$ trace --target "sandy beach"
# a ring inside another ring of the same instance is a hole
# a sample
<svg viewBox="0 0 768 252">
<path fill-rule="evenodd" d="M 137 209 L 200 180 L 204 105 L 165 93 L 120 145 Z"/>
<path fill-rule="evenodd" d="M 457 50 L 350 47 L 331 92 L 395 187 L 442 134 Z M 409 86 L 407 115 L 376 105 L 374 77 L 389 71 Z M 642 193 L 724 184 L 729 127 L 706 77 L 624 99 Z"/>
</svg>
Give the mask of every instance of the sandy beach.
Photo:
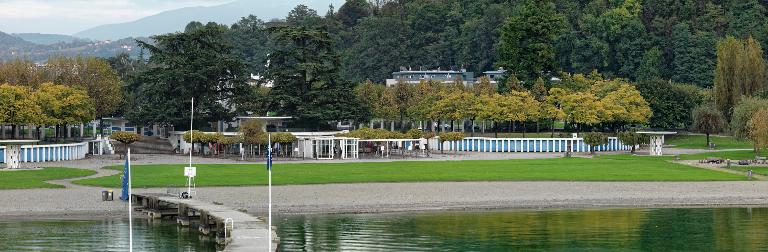
<svg viewBox="0 0 768 252">
<path fill-rule="evenodd" d="M 562 182 L 444 182 L 301 185 L 275 186 L 273 190 L 274 211 L 281 214 L 364 213 L 440 210 L 468 210 L 516 208 L 590 208 L 613 207 L 691 207 L 764 206 L 768 205 L 768 181 L 700 182 Z M 69 180 L 51 181 L 66 187 L 61 189 L 38 189 L 0 190 L 0 218 L 65 218 L 123 216 L 127 204 L 118 200 L 119 190 L 114 191 L 116 201 L 105 202 L 100 199 L 102 188 L 73 185 Z M 264 215 L 267 207 L 267 188 L 263 186 L 246 187 L 198 187 L 196 198 L 203 201 L 218 202 L 259 215 Z M 97 170 L 100 177 L 113 174 L 117 171 L 98 169 L 104 166 L 123 163 L 114 157 L 98 157 L 89 159 L 45 164 L 49 166 L 76 167 Z M 145 155 L 136 157 L 135 164 L 167 163 L 185 163 L 186 156 Z M 195 163 L 242 163 L 234 160 L 196 158 Z M 134 188 L 135 192 L 165 193 L 166 188 Z"/>
</svg>

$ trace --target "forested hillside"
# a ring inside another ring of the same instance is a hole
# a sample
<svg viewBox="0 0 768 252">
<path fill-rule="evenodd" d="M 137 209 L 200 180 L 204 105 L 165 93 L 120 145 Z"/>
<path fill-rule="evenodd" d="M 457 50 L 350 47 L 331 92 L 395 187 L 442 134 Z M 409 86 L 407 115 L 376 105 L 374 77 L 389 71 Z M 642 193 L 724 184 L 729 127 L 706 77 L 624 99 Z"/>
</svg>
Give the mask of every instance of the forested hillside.
<svg viewBox="0 0 768 252">
<path fill-rule="evenodd" d="M 550 30 L 556 38 L 553 49 L 556 70 L 578 73 L 587 73 L 594 69 L 609 76 L 618 76 L 633 79 L 650 77 L 656 74 L 665 79 L 707 87 L 711 86 L 716 58 L 716 41 L 727 35 L 745 38 L 751 35 L 764 46 L 768 41 L 768 19 L 766 15 L 766 1 L 750 0 L 733 0 L 719 1 L 697 0 L 555 0 L 553 12 L 544 13 L 545 5 L 539 1 L 537 11 L 555 18 L 558 29 Z M 510 16 L 525 15 L 524 1 L 463 0 L 411 1 L 381 1 L 368 5 L 360 1 L 348 1 L 346 5 L 359 5 L 370 10 L 345 13 L 343 7 L 332 19 L 340 24 L 335 29 L 344 50 L 345 75 L 352 80 L 371 79 L 379 82 L 401 66 L 432 68 L 464 65 L 469 70 L 478 72 L 493 69 L 498 61 L 498 51 L 504 26 Z M 521 32 L 523 37 L 530 37 L 544 28 L 536 26 L 537 18 L 528 18 L 520 25 L 532 28 Z"/>
<path fill-rule="evenodd" d="M 768 21 L 765 2 L 754 0 L 710 1 L 702 0 L 609 0 L 555 1 L 445 0 L 377 1 L 349 0 L 323 14 L 299 4 L 282 19 L 265 21 L 255 16 L 245 17 L 231 26 L 212 24 L 190 23 L 184 33 L 168 34 L 169 46 L 184 42 L 183 36 L 201 37 L 200 41 L 216 41 L 221 49 L 211 50 L 242 62 L 236 70 L 262 77 L 257 83 L 267 84 L 266 80 L 274 80 L 274 90 L 310 90 L 307 95 L 349 101 L 353 98 L 341 98 L 349 87 L 367 80 L 380 83 L 401 67 L 428 69 L 462 67 L 469 71 L 480 72 L 503 67 L 523 84 L 522 89 L 531 89 L 539 78 L 545 79 L 544 88 L 556 87 L 549 77 L 559 77 L 566 86 L 578 73 L 593 79 L 625 78 L 635 85 L 653 110 L 648 126 L 662 128 L 686 128 L 692 121 L 691 109 L 701 103 L 713 101 L 713 94 L 706 89 L 714 86 L 719 43 L 731 36 L 738 40 L 729 50 L 739 55 L 732 64 L 723 61 L 721 76 L 736 81 L 721 81 L 723 85 L 765 87 L 765 67 L 751 67 L 748 73 L 729 66 L 743 66 L 762 61 L 762 57 L 742 52 L 742 47 L 764 55 L 760 45 L 768 43 Z M 275 94 L 258 88 L 250 93 L 237 92 L 235 101 L 241 110 L 265 115 L 268 111 L 291 115 L 323 107 L 312 105 L 306 108 L 275 100 Z M 161 93 L 143 90 L 163 82 L 141 71 L 135 74 L 143 78 L 128 80 L 127 94 L 135 93 L 137 104 Z M 722 112 L 728 117 L 741 95 L 761 94 L 763 87 L 747 92 L 738 92 L 721 99 Z M 357 106 L 334 104 L 323 117 L 340 119 L 362 118 L 363 113 L 353 116 L 328 115 Z M 132 66 L 140 63 L 127 60 L 111 60 L 121 76 L 133 76 L 119 69 L 143 69 L 125 66 L 127 61 Z M 514 81 L 502 81 L 497 90 L 501 93 L 516 89 Z M 293 80 L 297 71 L 310 71 L 312 79 Z M 279 51 L 299 53 L 276 62 Z M 176 57 L 200 58 L 191 52 L 183 54 L 171 53 Z M 134 118 L 148 118 L 152 111 L 145 111 Z M 274 53 L 271 71 L 267 63 L 270 53 Z M 322 104 L 327 100 L 304 97 L 301 101 L 316 100 Z M 233 77 L 242 82 L 242 73 Z M 201 26 L 207 32 L 194 32 Z M 386 118 L 374 112 L 373 118 Z M 318 88 L 330 83 L 333 88 Z M 139 107 L 163 107 L 156 104 Z M 221 118 L 232 116 L 225 112 Z"/>
</svg>

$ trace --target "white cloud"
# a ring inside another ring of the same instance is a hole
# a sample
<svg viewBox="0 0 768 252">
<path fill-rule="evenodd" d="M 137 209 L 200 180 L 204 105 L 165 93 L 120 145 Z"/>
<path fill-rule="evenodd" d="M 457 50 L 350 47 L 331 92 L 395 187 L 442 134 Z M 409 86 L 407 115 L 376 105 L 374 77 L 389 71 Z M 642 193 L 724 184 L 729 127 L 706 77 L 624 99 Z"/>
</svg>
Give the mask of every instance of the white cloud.
<svg viewBox="0 0 768 252">
<path fill-rule="evenodd" d="M 0 0 L 0 24 L 5 24 L 0 27 L 4 32 L 30 32 L 53 33 L 73 33 L 84 29 L 103 24 L 125 22 L 134 20 L 164 11 L 186 7 L 197 6 L 211 6 L 233 1 L 231 0 Z"/>
</svg>

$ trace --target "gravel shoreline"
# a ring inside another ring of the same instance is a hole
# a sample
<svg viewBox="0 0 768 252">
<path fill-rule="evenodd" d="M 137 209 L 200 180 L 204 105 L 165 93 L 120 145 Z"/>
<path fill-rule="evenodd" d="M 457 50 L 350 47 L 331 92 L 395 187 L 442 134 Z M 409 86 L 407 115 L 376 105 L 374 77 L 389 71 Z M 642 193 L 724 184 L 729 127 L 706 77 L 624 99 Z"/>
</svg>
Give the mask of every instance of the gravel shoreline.
<svg viewBox="0 0 768 252">
<path fill-rule="evenodd" d="M 321 214 L 376 213 L 422 211 L 513 209 L 578 208 L 617 208 L 704 207 L 737 207 L 741 206 L 768 207 L 768 181 L 741 181 L 737 182 L 446 182 L 342 184 L 273 186 L 273 208 L 276 214 Z M 36 218 L 75 217 L 121 217 L 125 215 L 126 203 L 120 201 L 102 202 L 99 188 L 69 188 L 65 189 L 33 189 L 0 191 L 0 219 L 17 218 L 27 216 Z M 266 215 L 267 205 L 267 188 L 263 186 L 248 187 L 214 187 L 198 188 L 196 199 L 209 202 L 215 201 L 260 216 Z M 137 193 L 145 192 L 162 193 L 165 189 L 135 189 Z"/>
</svg>

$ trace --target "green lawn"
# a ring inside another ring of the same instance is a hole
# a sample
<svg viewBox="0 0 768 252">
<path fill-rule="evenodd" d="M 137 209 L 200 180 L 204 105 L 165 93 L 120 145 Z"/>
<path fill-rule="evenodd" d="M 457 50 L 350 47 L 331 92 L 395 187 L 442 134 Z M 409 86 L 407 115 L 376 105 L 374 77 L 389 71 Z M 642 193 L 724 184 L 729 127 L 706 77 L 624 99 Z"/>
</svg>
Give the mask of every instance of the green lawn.
<svg viewBox="0 0 768 252">
<path fill-rule="evenodd" d="M 304 184 L 387 182 L 448 181 L 693 181 L 744 180 L 743 176 L 697 168 L 669 162 L 669 157 L 658 158 L 623 155 L 613 155 L 591 159 L 579 158 L 537 159 L 523 160 L 423 161 L 380 162 L 360 163 L 327 163 L 275 164 L 273 172 L 273 181 L 274 185 Z M 267 183 L 265 166 L 260 164 L 229 164 L 225 165 L 198 165 L 196 186 L 222 186 L 263 185 Z M 135 187 L 144 187 L 184 186 L 186 182 L 183 172 L 184 165 L 142 165 L 133 167 L 134 177 L 132 181 Z M 74 181 L 78 184 L 107 187 L 118 187 L 120 175 Z M 111 167 L 108 169 L 122 169 L 119 167 Z"/>
<path fill-rule="evenodd" d="M 749 160 L 754 159 L 756 155 L 755 155 L 754 151 L 750 150 L 741 150 L 739 151 L 723 151 L 707 153 L 691 154 L 686 154 L 680 155 L 680 158 L 684 160 L 701 160 L 712 157 L 713 158 L 729 159 L 734 160 Z"/>
<path fill-rule="evenodd" d="M 753 170 L 753 173 L 759 175 L 768 176 L 768 167 L 763 167 L 745 166 L 734 165 L 736 164 L 732 165 L 730 169 L 740 171 L 746 174 L 747 170 Z"/>
<path fill-rule="evenodd" d="M 41 170 L 0 170 L 0 189 L 17 189 L 40 188 L 62 188 L 63 186 L 47 183 L 44 181 L 88 176 L 96 173 L 95 171 L 89 170 L 69 168 L 45 168 Z"/>
<path fill-rule="evenodd" d="M 665 144 L 674 145 L 675 148 L 702 149 L 706 149 L 706 135 L 672 135 L 665 138 Z M 738 140 L 729 136 L 710 136 L 710 140 L 715 144 L 715 149 L 749 149 L 753 147 L 751 142 L 749 141 Z"/>
</svg>

